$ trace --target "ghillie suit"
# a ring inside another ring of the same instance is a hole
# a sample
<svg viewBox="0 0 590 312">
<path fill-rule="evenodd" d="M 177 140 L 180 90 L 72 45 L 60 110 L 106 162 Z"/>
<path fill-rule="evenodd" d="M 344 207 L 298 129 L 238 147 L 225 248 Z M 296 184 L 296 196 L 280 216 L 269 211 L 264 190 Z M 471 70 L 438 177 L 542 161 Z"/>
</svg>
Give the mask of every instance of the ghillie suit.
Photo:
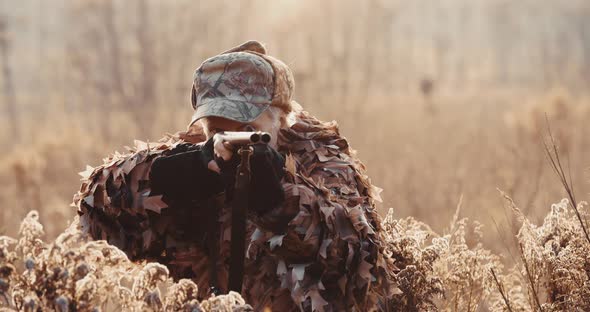
<svg viewBox="0 0 590 312">
<path fill-rule="evenodd" d="M 383 302 L 396 290 L 392 282 L 393 263 L 381 253 L 380 218 L 372 203 L 378 195 L 378 189 L 371 185 L 360 162 L 351 151 L 346 140 L 339 135 L 336 123 L 323 123 L 303 111 L 297 114 L 297 121 L 289 128 L 281 131 L 279 150 L 289 154 L 283 185 L 288 197 L 283 206 L 263 216 L 254 216 L 248 226 L 250 235 L 247 256 L 243 296 L 254 307 L 270 306 L 277 311 L 297 310 L 299 305 L 310 310 L 348 310 L 354 307 L 358 310 L 385 309 L 376 305 Z M 149 197 L 149 171 L 151 162 L 158 156 L 174 153 L 189 143 L 173 135 L 157 143 L 136 142 L 130 153 L 112 155 L 99 167 L 87 169 L 80 192 L 75 197 L 83 228 L 96 239 L 104 239 L 125 251 L 131 259 L 145 259 L 166 264 L 175 278 L 192 277 L 202 290 L 209 289 L 208 258 L 206 239 L 207 219 L 199 207 L 170 207 L 158 197 Z M 221 228 L 219 238 L 222 247 L 218 265 L 220 281 L 227 280 L 231 211 L 229 207 L 220 213 Z M 181 134 L 185 139 L 190 140 L 185 134 Z M 207 296 L 206 290 L 200 296 Z"/>
<path fill-rule="evenodd" d="M 289 126 L 280 130 L 277 151 L 286 157 L 285 172 L 281 181 L 285 197 L 283 203 L 266 213 L 249 212 L 246 241 L 247 247 L 242 295 L 257 311 L 269 307 L 274 311 L 355 311 L 389 310 L 386 300 L 399 290 L 393 282 L 394 263 L 384 251 L 381 221 L 374 204 L 380 190 L 372 185 L 364 172 L 364 167 L 339 132 L 335 122 L 321 122 L 304 111 L 292 100 Z M 188 132 L 168 137 L 157 143 L 138 142 L 127 154 L 115 154 L 108 158 L 102 166 L 87 169 L 83 174 L 84 182 L 74 201 L 79 210 L 82 227 L 96 239 L 105 239 L 125 251 L 131 259 L 145 259 L 165 264 L 174 278 L 191 278 L 198 284 L 201 298 L 209 295 L 210 277 L 214 275 L 220 289 L 226 292 L 230 257 L 231 213 L 230 203 L 221 198 L 214 198 L 205 202 L 171 202 L 160 196 L 150 196 L 150 169 L 156 158 L 181 153 L 203 145 L 204 137 L 198 123 L 192 123 Z M 212 252 L 211 243 L 218 240 L 218 253 Z M 210 209 L 212 202 L 221 203 L 221 209 Z"/>
</svg>

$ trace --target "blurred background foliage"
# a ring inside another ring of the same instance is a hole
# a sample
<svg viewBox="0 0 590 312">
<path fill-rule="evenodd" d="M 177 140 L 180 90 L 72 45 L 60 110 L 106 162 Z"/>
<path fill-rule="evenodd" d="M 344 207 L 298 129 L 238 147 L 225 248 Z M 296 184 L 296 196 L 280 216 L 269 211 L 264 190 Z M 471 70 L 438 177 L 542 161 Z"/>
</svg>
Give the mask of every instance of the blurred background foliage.
<svg viewBox="0 0 590 312">
<path fill-rule="evenodd" d="M 306 109 L 325 121 L 334 119 L 366 165 L 374 183 L 384 189 L 381 212 L 392 206 L 398 217 L 413 216 L 440 232 L 446 231 L 461 197 L 462 217 L 472 217 L 486 225 L 488 232 L 509 231 L 513 224 L 497 188 L 509 193 L 532 220 L 544 217 L 547 207 L 565 194 L 547 162 L 541 143 L 549 121 L 579 198 L 586 199 L 589 190 L 587 170 L 590 160 L 590 137 L 586 125 L 590 112 L 590 2 L 583 0 L 549 1 L 461 0 L 437 1 L 249 0 L 241 1 L 147 0 L 1 0 L 0 11 L 0 233 L 16 234 L 17 224 L 31 208 L 39 210 L 45 221 L 46 233 L 52 238 L 62 231 L 77 209 L 68 206 L 79 185 L 78 172 L 138 139 L 153 142 L 166 133 L 185 129 L 192 113 L 188 98 L 194 70 L 203 60 L 252 38 L 264 42 L 271 54 L 286 62 L 295 73 L 296 87 L 295 98 Z M 494 234 L 483 237 L 489 248 L 501 251 L 504 247 Z"/>
</svg>

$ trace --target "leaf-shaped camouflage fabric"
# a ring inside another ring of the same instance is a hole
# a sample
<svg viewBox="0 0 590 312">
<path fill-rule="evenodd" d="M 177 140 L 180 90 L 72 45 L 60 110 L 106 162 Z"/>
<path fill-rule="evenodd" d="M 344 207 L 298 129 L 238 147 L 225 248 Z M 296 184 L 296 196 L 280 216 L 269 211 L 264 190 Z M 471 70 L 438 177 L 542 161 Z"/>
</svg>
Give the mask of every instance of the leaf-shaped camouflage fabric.
<svg viewBox="0 0 590 312">
<path fill-rule="evenodd" d="M 283 182 L 286 198 L 284 204 L 262 215 L 249 214 L 245 271 L 242 295 L 257 311 L 269 306 L 274 311 L 336 311 L 355 310 L 360 311 L 385 310 L 387 298 L 398 291 L 393 279 L 393 262 L 382 251 L 381 217 L 377 213 L 373 202 L 378 196 L 379 189 L 371 185 L 361 162 L 355 157 L 346 140 L 340 136 L 337 125 L 320 121 L 304 111 L 297 111 L 292 127 L 282 130 L 279 139 L 279 151 L 288 156 Z M 75 199 L 85 229 L 98 239 L 106 239 L 120 247 L 133 258 L 158 261 L 168 266 L 175 278 L 190 277 L 198 284 L 201 298 L 208 296 L 208 256 L 204 241 L 218 238 L 220 249 L 217 266 L 221 289 L 226 288 L 231 220 L 230 207 L 224 207 L 220 212 L 218 221 L 221 227 L 218 237 L 213 238 L 204 231 L 199 231 L 196 221 L 207 217 L 195 215 L 194 207 L 164 206 L 159 198 L 149 198 L 149 186 L 142 182 L 153 159 L 159 155 L 172 153 L 187 144 L 177 137 L 170 137 L 157 143 L 139 143 L 126 154 L 119 154 L 106 159 L 104 165 L 86 171 L 82 187 Z"/>
</svg>

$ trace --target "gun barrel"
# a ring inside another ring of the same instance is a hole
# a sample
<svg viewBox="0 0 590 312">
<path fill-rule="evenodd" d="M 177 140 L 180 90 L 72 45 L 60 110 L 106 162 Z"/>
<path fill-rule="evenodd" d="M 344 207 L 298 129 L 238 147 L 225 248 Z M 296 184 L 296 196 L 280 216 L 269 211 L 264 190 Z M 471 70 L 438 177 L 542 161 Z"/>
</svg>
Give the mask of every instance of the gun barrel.
<svg viewBox="0 0 590 312">
<path fill-rule="evenodd" d="M 254 132 L 236 132 L 226 131 L 217 135 L 221 135 L 223 140 L 233 145 L 244 145 L 258 143 L 262 143 L 266 144 L 270 142 L 271 136 L 269 133 L 260 131 Z"/>
</svg>

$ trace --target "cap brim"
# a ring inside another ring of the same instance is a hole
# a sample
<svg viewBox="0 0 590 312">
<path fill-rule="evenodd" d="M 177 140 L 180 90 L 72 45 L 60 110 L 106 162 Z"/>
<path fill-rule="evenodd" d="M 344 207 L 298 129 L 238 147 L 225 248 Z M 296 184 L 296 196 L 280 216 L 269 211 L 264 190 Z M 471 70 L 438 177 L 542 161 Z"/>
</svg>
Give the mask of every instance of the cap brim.
<svg viewBox="0 0 590 312">
<path fill-rule="evenodd" d="M 198 120 L 205 117 L 219 117 L 243 123 L 248 123 L 253 121 L 259 117 L 271 104 L 253 104 L 245 101 L 231 100 L 224 98 L 212 98 L 201 103 L 196 109 L 191 121 L 191 125 Z"/>
</svg>

